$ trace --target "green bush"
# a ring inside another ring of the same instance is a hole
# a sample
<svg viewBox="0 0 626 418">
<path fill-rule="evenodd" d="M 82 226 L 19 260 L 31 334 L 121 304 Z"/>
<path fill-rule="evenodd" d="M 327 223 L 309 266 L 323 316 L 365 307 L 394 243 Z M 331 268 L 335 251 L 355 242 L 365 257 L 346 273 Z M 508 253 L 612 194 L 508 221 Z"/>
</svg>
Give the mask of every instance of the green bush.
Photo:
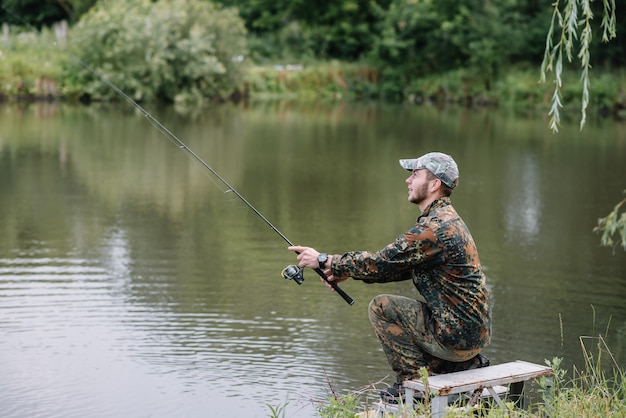
<svg viewBox="0 0 626 418">
<path fill-rule="evenodd" d="M 242 84 L 246 51 L 245 28 L 235 9 L 224 9 L 202 0 L 163 0 L 156 2 L 145 0 L 113 0 L 99 3 L 82 17 L 71 33 L 70 51 L 78 60 L 66 70 L 66 93 L 84 95 L 94 100 L 110 99 L 116 94 L 92 69 L 110 81 L 136 101 L 160 100 L 171 102 L 178 101 L 201 100 L 205 98 L 222 99 L 234 92 Z"/>
<path fill-rule="evenodd" d="M 58 82 L 67 58 L 56 48 L 52 47 L 55 41 L 54 36 L 50 30 L 45 29 L 41 32 L 21 32 L 15 27 L 11 27 L 10 34 L 0 40 L 0 97 L 19 98 L 58 96 L 60 87 Z"/>
</svg>

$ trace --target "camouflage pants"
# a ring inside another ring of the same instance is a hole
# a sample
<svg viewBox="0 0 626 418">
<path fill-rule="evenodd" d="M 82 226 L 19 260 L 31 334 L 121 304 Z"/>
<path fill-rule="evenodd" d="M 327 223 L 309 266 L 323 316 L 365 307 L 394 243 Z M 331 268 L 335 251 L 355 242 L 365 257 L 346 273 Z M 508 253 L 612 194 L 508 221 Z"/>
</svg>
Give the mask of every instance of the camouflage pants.
<svg viewBox="0 0 626 418">
<path fill-rule="evenodd" d="M 461 362 L 471 359 L 481 350 L 458 351 L 441 345 L 433 335 L 433 325 L 426 316 L 423 303 L 413 299 L 401 296 L 383 294 L 376 296 L 369 304 L 369 318 L 382 345 L 383 350 L 392 369 L 396 374 L 399 383 L 405 380 L 419 378 L 419 371 L 420 367 L 426 367 L 430 370 L 435 369 L 447 361 L 454 362 Z"/>
</svg>

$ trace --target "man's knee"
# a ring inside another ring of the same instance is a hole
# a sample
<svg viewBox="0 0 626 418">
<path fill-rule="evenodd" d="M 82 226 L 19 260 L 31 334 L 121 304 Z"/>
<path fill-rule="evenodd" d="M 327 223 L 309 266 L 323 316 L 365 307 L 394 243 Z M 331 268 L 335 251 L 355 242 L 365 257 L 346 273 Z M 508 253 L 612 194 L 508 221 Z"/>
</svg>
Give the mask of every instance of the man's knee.
<svg viewBox="0 0 626 418">
<path fill-rule="evenodd" d="M 382 301 L 384 295 L 377 295 L 370 301 L 369 306 L 369 310 L 370 312 L 375 309 L 379 309 L 377 308 L 381 305 Z"/>
<path fill-rule="evenodd" d="M 386 316 L 383 314 L 390 301 L 390 295 L 382 294 L 373 298 L 370 303 L 368 309 L 369 314 L 369 318 L 372 323 L 376 320 L 380 318 Z"/>
<path fill-rule="evenodd" d="M 393 319 L 401 317 L 412 317 L 417 310 L 421 309 L 422 303 L 416 300 L 402 296 L 386 294 L 380 294 L 373 298 L 369 305 L 369 315 L 371 320 L 373 316 L 380 318 L 389 318 Z"/>
</svg>

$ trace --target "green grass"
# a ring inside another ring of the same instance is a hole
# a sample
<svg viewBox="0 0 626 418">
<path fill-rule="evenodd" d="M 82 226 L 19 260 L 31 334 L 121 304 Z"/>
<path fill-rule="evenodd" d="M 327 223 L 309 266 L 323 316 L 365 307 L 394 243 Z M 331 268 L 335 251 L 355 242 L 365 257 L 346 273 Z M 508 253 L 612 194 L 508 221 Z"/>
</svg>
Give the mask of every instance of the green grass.
<svg viewBox="0 0 626 418">
<path fill-rule="evenodd" d="M 275 65 L 253 66 L 248 73 L 246 79 L 251 96 L 255 98 L 296 98 L 300 100 L 334 100 L 370 98 L 376 95 L 376 85 L 377 75 L 376 71 L 366 64 L 350 63 L 333 62 L 321 62 L 309 65 Z"/>
</svg>

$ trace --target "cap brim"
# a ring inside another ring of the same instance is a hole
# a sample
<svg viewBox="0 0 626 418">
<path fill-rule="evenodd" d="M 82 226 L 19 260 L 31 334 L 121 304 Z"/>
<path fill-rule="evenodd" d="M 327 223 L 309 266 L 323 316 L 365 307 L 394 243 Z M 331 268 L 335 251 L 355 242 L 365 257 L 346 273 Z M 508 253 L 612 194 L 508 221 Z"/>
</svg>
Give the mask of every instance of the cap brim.
<svg viewBox="0 0 626 418">
<path fill-rule="evenodd" d="M 419 158 L 417 159 L 403 159 L 399 160 L 399 165 L 400 163 L 401 167 L 408 171 L 412 171 L 418 168 L 419 166 Z"/>
</svg>

